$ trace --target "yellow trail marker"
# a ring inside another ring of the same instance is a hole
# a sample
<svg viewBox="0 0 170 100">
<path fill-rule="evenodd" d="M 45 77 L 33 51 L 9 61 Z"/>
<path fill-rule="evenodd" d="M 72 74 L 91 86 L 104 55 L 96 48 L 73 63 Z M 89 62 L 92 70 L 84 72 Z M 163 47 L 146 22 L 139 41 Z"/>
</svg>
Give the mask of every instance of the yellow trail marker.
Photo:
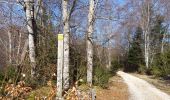
<svg viewBox="0 0 170 100">
<path fill-rule="evenodd" d="M 64 38 L 63 34 L 58 34 L 58 40 L 63 40 Z"/>
</svg>

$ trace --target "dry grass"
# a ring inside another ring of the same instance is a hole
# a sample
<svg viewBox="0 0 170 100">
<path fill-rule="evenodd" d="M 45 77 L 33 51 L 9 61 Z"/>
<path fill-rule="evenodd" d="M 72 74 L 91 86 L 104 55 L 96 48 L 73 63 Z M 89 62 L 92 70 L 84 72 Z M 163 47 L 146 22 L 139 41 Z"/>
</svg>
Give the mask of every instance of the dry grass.
<svg viewBox="0 0 170 100">
<path fill-rule="evenodd" d="M 107 89 L 103 89 L 99 88 L 95 89 L 97 90 L 97 96 L 96 100 L 126 100 L 130 99 L 128 98 L 129 96 L 128 89 L 127 85 L 123 82 L 122 78 L 118 76 L 115 76 L 111 78 L 109 84 L 109 88 Z"/>
</svg>

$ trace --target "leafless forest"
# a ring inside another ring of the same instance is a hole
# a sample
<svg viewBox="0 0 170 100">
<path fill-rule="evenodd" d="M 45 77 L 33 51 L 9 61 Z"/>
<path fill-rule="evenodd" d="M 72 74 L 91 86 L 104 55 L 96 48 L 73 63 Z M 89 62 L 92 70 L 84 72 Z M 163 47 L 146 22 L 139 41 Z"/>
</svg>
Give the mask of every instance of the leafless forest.
<svg viewBox="0 0 170 100">
<path fill-rule="evenodd" d="M 0 0 L 0 81 L 0 100 L 60 100 L 125 100 L 131 97 L 128 91 L 129 84 L 126 84 L 126 78 L 124 73 L 122 72 L 117 73 L 117 71 L 122 71 L 127 72 L 137 77 L 140 75 L 144 75 L 155 80 L 161 81 L 160 84 L 165 83 L 167 86 L 167 91 L 162 90 L 170 95 L 170 12 L 170 0 Z M 108 91 L 111 86 L 117 89 Z M 119 91 L 122 89 L 126 90 L 126 93 Z M 160 98 L 165 94 L 160 92 Z M 157 99 L 160 100 L 168 100 L 168 94 L 166 99 Z M 119 94 L 114 93 L 118 90 Z M 101 95 L 105 95 L 107 97 L 102 97 Z M 148 100 L 147 97 L 143 100 Z M 120 80 L 123 83 L 119 83 Z M 136 100 L 141 100 L 136 98 Z"/>
</svg>

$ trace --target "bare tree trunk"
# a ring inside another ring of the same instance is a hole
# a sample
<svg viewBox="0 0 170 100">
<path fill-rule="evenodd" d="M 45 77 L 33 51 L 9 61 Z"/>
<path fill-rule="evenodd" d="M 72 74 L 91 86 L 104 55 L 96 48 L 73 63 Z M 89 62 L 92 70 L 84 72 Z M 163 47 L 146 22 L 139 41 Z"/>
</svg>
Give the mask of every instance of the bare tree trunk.
<svg viewBox="0 0 170 100">
<path fill-rule="evenodd" d="M 111 40 L 109 38 L 108 45 L 108 62 L 107 69 L 110 69 L 111 65 L 111 59 L 112 61 L 111 56 Z"/>
<path fill-rule="evenodd" d="M 62 4 L 63 12 L 62 11 L 63 15 L 63 23 L 64 27 L 63 31 L 64 37 L 64 64 L 63 68 L 64 66 L 63 71 L 63 87 L 65 90 L 69 88 L 69 36 L 70 32 L 69 21 L 69 13 L 67 7 L 68 9 L 68 0 L 62 0 Z"/>
<path fill-rule="evenodd" d="M 19 64 L 20 65 L 22 65 L 23 60 L 24 61 L 28 48 L 29 43 L 28 45 L 28 40 L 27 38 L 24 45 L 21 55 L 20 59 L 21 57 Z"/>
<path fill-rule="evenodd" d="M 8 32 L 9 46 L 9 64 L 12 64 L 12 32 L 11 34 L 12 30 L 12 25 L 11 27 L 12 23 L 12 14 L 13 6 L 11 5 L 9 5 L 10 11 L 11 9 L 10 14 L 10 19 L 9 17 L 10 21 L 10 24 Z"/>
<path fill-rule="evenodd" d="M 149 65 L 149 54 L 150 42 L 149 38 L 150 26 L 150 16 L 151 18 L 150 13 L 150 4 L 148 1 L 147 6 L 147 21 L 146 25 L 147 25 L 146 29 L 147 29 L 145 33 L 146 35 L 145 34 L 146 38 L 146 42 L 145 40 L 146 46 L 145 56 L 146 62 L 146 66 L 148 69 Z"/>
<path fill-rule="evenodd" d="M 87 44 L 86 42 L 87 48 L 87 82 L 89 86 L 92 86 L 92 79 L 93 65 L 93 36 L 92 38 L 93 34 L 93 28 L 94 20 L 95 6 L 95 0 L 90 0 L 89 10 L 88 17 L 88 26 L 87 33 L 88 31 L 87 36 Z"/>
<path fill-rule="evenodd" d="M 22 35 L 20 31 L 19 34 L 18 44 L 17 55 L 17 63 L 19 64 L 20 57 L 19 56 L 21 48 L 21 41 Z"/>
<path fill-rule="evenodd" d="M 33 22 L 34 18 L 34 0 L 25 0 L 26 10 L 27 25 L 27 28 L 29 33 L 28 37 L 29 45 L 29 56 L 31 64 L 31 76 L 34 77 L 35 75 L 36 62 L 35 59 L 35 40 L 34 42 L 35 38 L 35 34 Z"/>
<path fill-rule="evenodd" d="M 151 14 L 150 9 L 151 11 L 151 5 L 150 7 L 151 3 L 150 5 L 151 1 L 148 1 L 144 0 L 144 5 L 142 9 L 143 9 L 142 13 L 143 17 L 142 24 L 143 22 L 142 27 L 144 35 L 144 40 L 145 46 L 144 50 L 145 49 L 144 55 L 145 59 L 145 65 L 148 69 L 149 65 L 149 58 L 150 44 L 149 36 L 150 30 L 150 22 Z"/>
<path fill-rule="evenodd" d="M 149 66 L 149 36 L 148 32 L 143 33 L 145 34 L 145 62 L 147 69 Z"/>
<path fill-rule="evenodd" d="M 166 36 L 165 32 L 163 35 L 163 37 L 161 45 L 161 53 L 164 53 L 164 40 Z"/>
<path fill-rule="evenodd" d="M 12 39 L 10 29 L 8 32 L 9 45 L 9 55 L 8 53 L 9 57 L 9 64 L 13 63 L 12 62 Z"/>
</svg>

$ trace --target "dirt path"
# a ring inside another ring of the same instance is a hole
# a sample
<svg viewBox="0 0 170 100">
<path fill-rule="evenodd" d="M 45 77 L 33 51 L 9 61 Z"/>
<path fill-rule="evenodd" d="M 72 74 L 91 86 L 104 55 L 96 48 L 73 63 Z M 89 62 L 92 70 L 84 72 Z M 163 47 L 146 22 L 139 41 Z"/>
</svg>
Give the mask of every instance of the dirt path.
<svg viewBox="0 0 170 100">
<path fill-rule="evenodd" d="M 169 95 L 165 93 L 160 91 L 160 90 L 156 88 L 152 85 L 145 81 L 141 79 L 131 75 L 123 72 L 121 70 L 120 72 L 119 70 L 118 75 L 120 75 L 128 86 L 129 90 L 131 97 L 130 95 L 130 100 L 170 100 L 170 96 Z"/>
</svg>

